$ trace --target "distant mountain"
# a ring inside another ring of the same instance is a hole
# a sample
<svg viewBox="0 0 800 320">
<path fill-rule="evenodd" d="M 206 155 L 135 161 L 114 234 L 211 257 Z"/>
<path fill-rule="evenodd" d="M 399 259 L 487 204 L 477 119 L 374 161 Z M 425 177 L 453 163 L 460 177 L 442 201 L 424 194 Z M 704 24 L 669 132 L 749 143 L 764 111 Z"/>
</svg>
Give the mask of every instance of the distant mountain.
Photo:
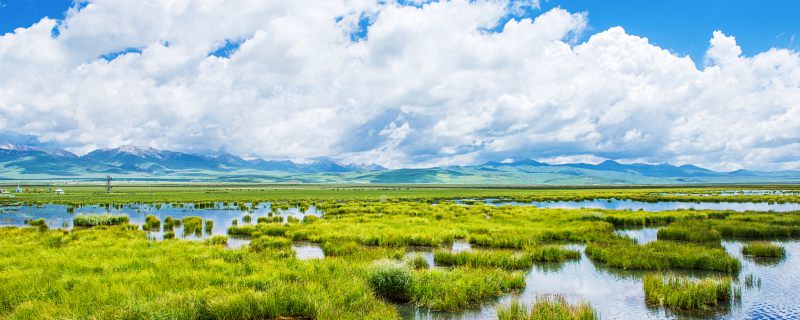
<svg viewBox="0 0 800 320">
<path fill-rule="evenodd" d="M 118 174 L 142 176 L 157 175 L 180 175 L 195 174 L 209 176 L 218 176 L 240 171 L 265 171 L 287 173 L 331 173 L 364 172 L 387 169 L 378 165 L 344 164 L 328 158 L 320 158 L 308 163 L 297 163 L 286 160 L 265 160 L 261 159 L 247 160 L 235 155 L 224 153 L 213 156 L 201 155 L 128 145 L 106 149 L 98 149 L 80 157 L 63 150 L 47 150 L 22 145 L 0 144 L 0 164 L 10 172 L 15 172 L 21 175 L 31 175 L 61 177 L 71 177 L 98 174 Z"/>
<path fill-rule="evenodd" d="M 640 163 L 626 164 L 622 164 L 612 160 L 608 160 L 596 165 L 582 163 L 576 164 L 564 164 L 564 166 L 594 170 L 612 171 L 621 172 L 627 172 L 639 174 L 644 176 L 657 177 L 691 177 L 715 175 L 716 172 L 693 165 L 684 165 L 679 167 L 669 164 L 646 164 Z"/>
<path fill-rule="evenodd" d="M 214 181 L 223 182 L 380 183 L 436 183 L 493 184 L 596 185 L 632 184 L 751 183 L 800 183 L 800 171 L 767 172 L 744 170 L 717 172 L 693 165 L 649 164 L 640 163 L 624 164 L 611 160 L 596 164 L 579 163 L 551 164 L 529 159 L 486 163 L 468 166 L 454 166 L 412 169 L 390 169 L 374 164 L 347 164 L 328 158 L 316 158 L 309 162 L 295 162 L 288 160 L 245 159 L 231 154 L 202 155 L 134 146 L 95 150 L 81 157 L 63 150 L 38 148 L 24 145 L 0 143 L 0 179 L 33 179 L 46 180 L 69 179 L 98 180 L 112 174 L 117 180 Z"/>
</svg>

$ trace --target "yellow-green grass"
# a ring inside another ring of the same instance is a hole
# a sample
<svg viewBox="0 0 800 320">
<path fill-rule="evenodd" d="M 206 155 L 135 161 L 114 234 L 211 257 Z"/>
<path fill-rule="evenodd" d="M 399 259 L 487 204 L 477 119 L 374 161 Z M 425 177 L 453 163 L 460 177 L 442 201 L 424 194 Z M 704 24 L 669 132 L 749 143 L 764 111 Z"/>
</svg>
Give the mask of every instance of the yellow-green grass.
<svg viewBox="0 0 800 320">
<path fill-rule="evenodd" d="M 536 262 L 561 262 L 570 259 L 576 259 L 580 258 L 580 252 L 573 250 L 566 249 L 556 246 L 543 246 L 530 248 L 522 251 L 493 251 L 479 250 L 454 253 L 447 251 L 439 250 L 434 253 L 434 260 L 437 264 L 445 266 L 491 267 L 512 270 L 528 269 Z"/>
<path fill-rule="evenodd" d="M 377 299 L 364 280 L 365 274 L 362 264 L 333 259 L 309 263 L 278 255 L 277 251 L 251 252 L 179 240 L 159 242 L 148 241 L 144 232 L 114 227 L 100 227 L 69 233 L 61 231 L 38 232 L 29 228 L 0 228 L 0 298 L 0 318 L 25 319 L 239 319 L 252 319 L 286 317 L 397 319 L 395 309 Z M 59 239 L 60 246 L 51 246 L 53 236 Z"/>
<path fill-rule="evenodd" d="M 671 274 L 649 274 L 644 276 L 643 283 L 646 303 L 653 305 L 665 306 L 671 308 L 682 310 L 703 310 L 713 308 L 732 301 L 733 289 L 732 281 L 729 277 L 707 278 L 697 280 L 682 276 Z"/>
<path fill-rule="evenodd" d="M 508 306 L 497 304 L 497 314 L 499 320 L 590 320 L 601 319 L 595 310 L 592 308 L 590 304 L 583 302 L 575 304 L 570 304 L 562 295 L 543 295 L 538 297 L 530 308 L 516 300 L 512 301 Z"/>
<path fill-rule="evenodd" d="M 783 247 L 769 242 L 763 241 L 757 242 L 750 242 L 743 245 L 742 251 L 743 255 L 749 256 L 760 257 L 778 258 L 782 258 L 786 256 L 786 252 Z"/>
<path fill-rule="evenodd" d="M 657 237 L 660 240 L 669 240 L 690 242 L 712 244 L 719 244 L 722 238 L 719 232 L 711 227 L 706 223 L 699 221 L 688 220 L 684 221 L 676 222 L 658 230 Z"/>
<path fill-rule="evenodd" d="M 123 226 L 102 226 L 91 229 L 79 229 L 71 232 L 60 230 L 39 232 L 32 228 L 0 228 L 0 282 L 0 318 L 31 319 L 49 318 L 152 319 L 251 319 L 289 317 L 328 319 L 335 318 L 397 319 L 396 309 L 386 303 L 370 284 L 369 278 L 376 259 L 391 259 L 412 276 L 410 284 L 406 284 L 410 302 L 421 307 L 442 310 L 455 310 L 470 306 L 524 286 L 523 274 L 494 268 L 456 268 L 445 270 L 412 270 L 402 266 L 403 251 L 364 247 L 354 248 L 357 252 L 341 258 L 334 257 L 308 262 L 297 260 L 287 247 L 290 242 L 285 238 L 264 236 L 253 240 L 253 244 L 264 243 L 255 251 L 252 243 L 249 249 L 232 250 L 224 247 L 225 236 L 217 236 L 203 242 L 178 240 L 155 242 L 148 240 L 145 232 Z"/>
<path fill-rule="evenodd" d="M 98 214 L 82 214 L 74 217 L 73 222 L 74 226 L 79 227 L 91 227 L 103 225 L 107 226 L 112 225 L 128 224 L 129 220 L 127 215 Z"/>
<path fill-rule="evenodd" d="M 154 215 L 147 215 L 145 218 L 145 224 L 142 226 L 143 230 L 156 230 L 160 229 L 161 223 L 161 221 Z"/>
<path fill-rule="evenodd" d="M 736 259 L 728 255 L 722 247 L 712 247 L 694 244 L 659 240 L 642 245 L 636 244 L 633 240 L 626 238 L 615 238 L 606 240 L 589 243 L 585 250 L 588 257 L 595 261 L 604 263 L 610 267 L 625 269 L 654 270 L 689 269 L 717 271 L 729 273 L 738 273 L 742 264 Z"/>
<path fill-rule="evenodd" d="M 520 186 L 516 187 L 477 185 L 426 185 L 422 186 L 398 185 L 346 185 L 232 184 L 168 184 L 160 183 L 147 185 L 128 184 L 115 186 L 113 194 L 106 194 L 102 185 L 57 186 L 67 191 L 65 195 L 55 195 L 46 191 L 50 186 L 27 186 L 28 191 L 13 198 L 0 198 L 0 203 L 22 202 L 31 204 L 60 203 L 76 206 L 101 203 L 195 203 L 202 207 L 209 207 L 216 202 L 237 203 L 237 207 L 244 207 L 244 203 L 257 203 L 266 201 L 349 200 L 411 200 L 428 201 L 462 199 L 500 199 L 524 202 L 535 201 L 573 201 L 614 198 L 639 201 L 744 202 L 760 201 L 777 203 L 800 202 L 800 195 L 756 195 L 720 196 L 721 191 L 753 189 L 799 191 L 797 186 L 775 185 L 702 187 L 686 186 L 643 187 L 629 186 L 613 186 L 542 187 Z"/>
</svg>

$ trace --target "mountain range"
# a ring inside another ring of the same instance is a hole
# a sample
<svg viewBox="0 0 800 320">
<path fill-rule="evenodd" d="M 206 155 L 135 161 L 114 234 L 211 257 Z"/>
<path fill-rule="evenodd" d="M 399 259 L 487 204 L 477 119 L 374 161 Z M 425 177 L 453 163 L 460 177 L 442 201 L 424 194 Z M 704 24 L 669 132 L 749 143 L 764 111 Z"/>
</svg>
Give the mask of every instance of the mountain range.
<svg viewBox="0 0 800 320">
<path fill-rule="evenodd" d="M 625 164 L 610 160 L 597 164 L 578 163 L 552 164 L 526 159 L 465 166 L 448 166 L 428 168 L 389 169 L 375 164 L 346 164 L 327 158 L 318 158 L 304 164 L 287 160 L 244 159 L 232 154 L 203 155 L 133 146 L 125 146 L 109 149 L 98 149 L 81 156 L 63 150 L 11 144 L 0 144 L 0 180 L 100 180 L 109 175 L 118 180 L 188 181 L 211 182 L 338 183 L 430 183 L 584 185 L 645 184 L 755 183 L 800 183 L 800 171 L 775 171 L 771 172 L 742 170 L 727 172 L 713 171 L 692 165 L 650 164 L 639 163 Z"/>
</svg>

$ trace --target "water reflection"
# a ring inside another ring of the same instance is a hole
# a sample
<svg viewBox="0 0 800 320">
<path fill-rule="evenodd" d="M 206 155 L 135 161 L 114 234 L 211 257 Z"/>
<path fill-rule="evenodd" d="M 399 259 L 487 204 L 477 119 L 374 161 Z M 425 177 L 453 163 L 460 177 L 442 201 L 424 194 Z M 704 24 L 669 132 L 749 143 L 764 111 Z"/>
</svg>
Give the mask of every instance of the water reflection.
<svg viewBox="0 0 800 320">
<path fill-rule="evenodd" d="M 742 268 L 736 285 L 744 287 L 740 304 L 713 310 L 708 313 L 674 313 L 661 308 L 650 307 L 644 303 L 642 281 L 645 271 L 625 270 L 610 268 L 594 263 L 583 253 L 580 260 L 554 264 L 537 264 L 526 273 L 526 288 L 521 292 L 505 295 L 495 302 L 506 305 L 515 299 L 530 306 L 540 294 L 561 294 L 571 302 L 588 301 L 603 319 L 671 319 L 682 318 L 755 319 L 800 319 L 800 286 L 800 241 L 777 242 L 786 248 L 787 258 L 768 264 L 744 257 L 741 253 L 742 241 L 723 241 L 722 245 L 728 253 L 742 261 Z M 405 319 L 497 319 L 494 300 L 474 309 L 452 313 L 423 310 L 406 305 L 398 306 L 398 310 Z M 617 233 L 631 237 L 642 243 L 656 241 L 657 231 L 654 227 L 636 230 L 621 230 Z M 679 270 L 674 272 L 694 278 L 721 275 L 718 273 L 705 271 Z M 745 287 L 744 283 L 748 274 L 761 280 L 760 289 L 756 286 Z M 583 251 L 584 247 L 572 245 L 571 248 Z"/>
<path fill-rule="evenodd" d="M 0 226 L 25 226 L 27 220 L 43 218 L 50 228 L 72 229 L 73 225 L 73 218 L 80 214 L 96 214 L 100 213 L 123 214 L 128 216 L 131 224 L 144 225 L 146 215 L 155 215 L 161 222 L 161 228 L 154 230 L 148 230 L 149 238 L 156 240 L 163 240 L 165 232 L 162 228 L 167 217 L 181 219 L 191 216 L 198 216 L 204 220 L 213 220 L 213 226 L 212 230 L 205 230 L 204 225 L 198 230 L 185 230 L 183 224 L 174 226 L 173 231 L 176 238 L 191 240 L 201 240 L 214 235 L 225 235 L 229 227 L 233 225 L 235 220 L 237 225 L 246 224 L 244 216 L 250 216 L 250 223 L 256 223 L 258 217 L 279 216 L 285 223 L 290 216 L 301 221 L 307 216 L 321 217 L 322 212 L 311 206 L 306 210 L 295 207 L 278 209 L 274 213 L 270 203 L 252 204 L 246 204 L 247 210 L 241 210 L 240 207 L 229 204 L 217 203 L 211 208 L 195 208 L 193 204 L 164 204 L 129 204 L 118 206 L 109 206 L 89 205 L 71 209 L 64 205 L 16 206 L 8 206 L 0 207 Z M 245 239 L 233 240 L 229 239 L 229 247 L 241 246 L 247 243 Z"/>
<path fill-rule="evenodd" d="M 487 199 L 485 203 L 498 206 L 510 205 L 513 206 L 532 206 L 543 208 L 575 209 L 584 208 L 615 210 L 641 210 L 651 212 L 685 209 L 706 210 L 760 211 L 773 211 L 777 212 L 800 211 L 800 203 L 780 203 L 758 202 L 697 202 L 675 201 L 646 202 L 629 200 L 607 199 L 601 199 L 578 201 L 560 201 L 508 202 L 499 202 L 495 200 Z"/>
<path fill-rule="evenodd" d="M 324 252 L 319 244 L 312 243 L 308 242 L 297 242 L 292 244 L 291 248 L 295 251 L 295 255 L 297 259 L 302 260 L 323 259 L 325 256 Z"/>
<path fill-rule="evenodd" d="M 468 242 L 461 240 L 457 240 L 459 241 L 454 241 L 451 248 L 452 253 L 466 252 L 472 250 L 472 245 Z"/>
</svg>

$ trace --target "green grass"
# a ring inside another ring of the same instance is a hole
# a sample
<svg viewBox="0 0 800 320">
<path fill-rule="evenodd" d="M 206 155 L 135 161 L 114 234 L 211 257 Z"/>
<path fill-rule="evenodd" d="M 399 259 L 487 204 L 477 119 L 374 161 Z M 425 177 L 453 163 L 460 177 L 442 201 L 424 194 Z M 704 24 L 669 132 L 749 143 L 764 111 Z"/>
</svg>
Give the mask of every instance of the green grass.
<svg viewBox="0 0 800 320">
<path fill-rule="evenodd" d="M 719 231 L 722 236 L 728 238 L 740 238 L 761 239 L 766 240 L 770 239 L 789 238 L 795 238 L 800 237 L 800 222 L 792 221 L 792 224 L 778 224 L 771 221 L 751 221 L 740 219 L 734 219 L 715 221 L 711 221 L 712 225 L 715 230 Z M 762 215 L 765 216 L 775 216 L 774 214 Z"/>
<path fill-rule="evenodd" d="M 260 223 L 282 223 L 283 221 L 282 217 L 280 216 L 274 215 L 276 216 L 259 217 L 257 218 L 257 222 Z"/>
<path fill-rule="evenodd" d="M 183 227 L 183 231 L 184 235 L 194 234 L 199 235 L 202 233 L 203 221 L 202 217 L 194 216 L 183 217 L 182 221 Z"/>
<path fill-rule="evenodd" d="M 520 272 L 509 273 L 498 269 L 472 268 L 456 268 L 451 270 L 431 269 L 414 271 L 414 275 L 411 290 L 411 302 L 421 307 L 436 310 L 443 310 L 452 311 L 467 307 L 473 307 L 489 299 L 495 298 L 510 291 L 525 288 L 524 275 Z"/>
<path fill-rule="evenodd" d="M 161 223 L 161 221 L 154 215 L 147 215 L 145 218 L 145 223 L 142 227 L 143 230 L 156 230 L 160 229 Z"/>
<path fill-rule="evenodd" d="M 646 303 L 653 305 L 665 306 L 671 308 L 682 310 L 704 310 L 719 306 L 732 300 L 733 288 L 732 280 L 729 278 L 708 278 L 696 280 L 681 276 L 671 274 L 667 275 L 661 274 L 649 274 L 644 276 L 643 283 Z"/>
<path fill-rule="evenodd" d="M 168 216 L 164 218 L 164 222 L 163 229 L 166 230 L 173 230 L 175 226 L 180 226 L 181 224 L 181 220 L 179 219 L 175 219 L 169 216 Z"/>
<path fill-rule="evenodd" d="M 715 243 L 719 244 L 722 238 L 720 233 L 716 230 L 712 228 L 706 223 L 698 221 L 688 220 L 689 221 L 684 221 L 673 223 L 668 226 L 658 230 L 657 237 L 660 240 L 669 240 L 702 243 Z"/>
<path fill-rule="evenodd" d="M 487 267 L 500 268 L 510 270 L 516 270 L 529 269 L 536 262 L 559 262 L 571 259 L 578 259 L 580 256 L 580 252 L 561 248 L 556 246 L 545 246 L 541 247 L 530 248 L 520 252 L 510 251 L 492 251 L 478 250 L 453 253 L 446 251 L 439 250 L 434 253 L 434 260 L 437 264 L 445 266 L 456 266 Z"/>
<path fill-rule="evenodd" d="M 600 319 L 599 315 L 592 308 L 588 303 L 584 302 L 574 304 L 570 304 L 563 296 L 557 295 L 544 295 L 538 297 L 530 308 L 516 300 L 512 301 L 508 306 L 497 305 L 498 320 L 593 320 Z"/>
<path fill-rule="evenodd" d="M 643 245 L 638 245 L 632 240 L 625 238 L 617 238 L 589 243 L 585 250 L 588 257 L 595 261 L 604 263 L 610 267 L 625 269 L 654 270 L 685 269 L 707 270 L 731 273 L 738 273 L 742 264 L 736 259 L 728 255 L 724 249 L 693 244 L 659 240 Z"/>
<path fill-rule="evenodd" d="M 106 226 L 126 224 L 130 221 L 127 215 L 98 214 L 82 214 L 74 217 L 73 220 L 73 224 L 77 227 L 83 227 Z"/>
<path fill-rule="evenodd" d="M 358 252 L 361 246 L 357 243 L 352 241 L 329 241 L 322 244 L 321 247 L 326 256 L 332 256 L 330 257 L 339 256 L 347 256 L 352 254 Z"/>
<path fill-rule="evenodd" d="M 398 200 L 425 201 L 461 199 L 484 199 L 489 198 L 523 202 L 538 201 L 575 201 L 613 198 L 648 202 L 663 201 L 718 202 L 771 202 L 775 203 L 800 202 L 800 195 L 761 195 L 719 196 L 720 191 L 758 189 L 798 191 L 799 187 L 790 185 L 720 186 L 668 186 L 662 187 L 606 186 L 549 187 L 519 186 L 515 187 L 484 185 L 369 185 L 279 184 L 175 184 L 157 183 L 153 184 L 132 184 L 115 186 L 113 195 L 105 194 L 103 185 L 58 186 L 66 191 L 66 195 L 55 195 L 45 192 L 29 192 L 18 195 L 14 198 L 0 198 L 0 203 L 22 202 L 32 204 L 59 203 L 76 206 L 83 204 L 112 203 L 194 203 L 205 206 L 216 202 L 257 203 L 269 201 L 346 200 Z M 53 186 L 27 186 L 26 189 L 45 189 Z"/>
<path fill-rule="evenodd" d="M 456 205 L 451 199 L 491 197 L 507 200 L 575 200 L 615 196 L 637 200 L 677 197 L 651 195 L 660 192 L 707 192 L 718 188 L 671 188 L 529 189 L 414 187 L 392 186 L 383 191 L 369 186 L 233 186 L 212 185 L 200 187 L 157 187 L 152 194 L 145 188 L 120 186 L 118 195 L 97 194 L 92 187 L 78 187 L 62 199 L 36 194 L 19 199 L 24 203 L 61 202 L 72 208 L 98 203 L 111 209 L 136 200 L 159 206 L 206 208 L 228 208 L 237 216 L 268 200 L 273 210 L 313 206 L 325 213 L 319 218 L 311 216 L 282 223 L 279 215 L 252 217 L 257 223 L 243 223 L 228 228 L 228 235 L 251 239 L 250 246 L 235 250 L 221 246 L 223 237 L 213 237 L 205 241 L 150 241 L 123 216 L 75 216 L 96 229 L 77 228 L 71 232 L 25 228 L 0 228 L 0 232 L 0 318 L 113 319 L 249 319 L 291 317 L 326 319 L 390 319 L 399 317 L 389 301 L 404 301 L 422 308 L 453 311 L 480 305 L 525 286 L 523 272 L 536 262 L 557 262 L 580 258 L 580 252 L 560 247 L 566 243 L 587 244 L 586 255 L 613 268 L 649 270 L 701 269 L 736 274 L 741 265 L 718 245 L 718 236 L 697 233 L 716 229 L 722 238 L 746 235 L 755 240 L 791 236 L 800 225 L 800 213 L 727 212 L 680 210 L 655 213 L 588 209 L 541 209 L 532 207 L 490 206 L 477 201 L 470 205 Z M 643 246 L 614 235 L 614 226 L 664 225 L 660 240 Z M 183 225 L 185 234 L 202 234 L 214 222 L 193 216 L 182 220 L 165 217 L 163 224 L 166 239 L 174 238 L 173 227 Z M 390 265 L 411 278 L 400 293 L 387 289 L 390 278 L 370 283 L 377 266 Z M 305 262 L 296 258 L 290 247 L 293 240 L 319 243 L 327 258 Z M 405 257 L 416 245 L 433 252 L 440 267 L 430 268 L 422 257 Z M 468 241 L 476 246 L 472 252 L 454 254 L 446 250 L 456 241 Z M 565 309 L 556 301 L 544 306 L 540 310 Z M 118 222 L 125 226 L 105 227 Z"/>
<path fill-rule="evenodd" d="M 427 269 L 430 267 L 427 260 L 425 258 L 422 254 L 416 254 L 407 259 L 407 265 L 411 268 L 417 270 L 423 269 Z"/>
<path fill-rule="evenodd" d="M 410 300 L 413 275 L 409 270 L 401 266 L 381 265 L 370 272 L 367 278 L 367 282 L 374 292 L 378 296 L 389 301 L 398 302 L 406 302 Z"/>
<path fill-rule="evenodd" d="M 37 219 L 35 219 L 25 220 L 26 224 L 31 225 L 29 226 L 35 227 L 40 231 L 44 231 L 48 230 L 48 227 L 46 223 L 45 219 L 41 218 Z"/>
<path fill-rule="evenodd" d="M 0 228 L 0 283 L 0 318 L 9 319 L 252 319 L 275 318 L 356 319 L 397 319 L 398 315 L 393 307 L 377 299 L 366 282 L 366 268 L 363 263 L 323 259 L 312 264 L 277 255 L 275 251 L 255 252 L 235 250 L 188 241 L 149 241 L 144 232 L 121 227 L 74 230 L 67 239 L 62 231 L 39 232 L 30 228 Z M 59 236 L 61 245 L 57 247 L 48 244 L 53 236 Z"/>
<path fill-rule="evenodd" d="M 529 257 L 521 253 L 509 252 L 506 251 L 500 252 L 476 250 L 467 252 L 452 253 L 448 251 L 436 251 L 434 254 L 434 260 L 437 265 L 448 266 L 490 267 L 511 270 L 517 270 L 528 269 L 532 266 L 533 262 Z"/>
<path fill-rule="evenodd" d="M 205 240 L 205 243 L 212 245 L 221 245 L 223 246 L 227 245 L 227 236 L 223 235 L 215 235 Z"/>
<path fill-rule="evenodd" d="M 291 245 L 291 240 L 285 238 L 266 236 L 262 236 L 252 240 L 249 246 L 250 250 L 258 252 L 264 251 L 270 249 L 288 249 Z"/>
<path fill-rule="evenodd" d="M 778 245 L 763 241 L 759 242 L 754 242 L 746 243 L 742 249 L 742 253 L 747 256 L 761 257 L 778 258 L 782 258 L 786 256 L 786 252 L 784 248 Z"/>
</svg>

